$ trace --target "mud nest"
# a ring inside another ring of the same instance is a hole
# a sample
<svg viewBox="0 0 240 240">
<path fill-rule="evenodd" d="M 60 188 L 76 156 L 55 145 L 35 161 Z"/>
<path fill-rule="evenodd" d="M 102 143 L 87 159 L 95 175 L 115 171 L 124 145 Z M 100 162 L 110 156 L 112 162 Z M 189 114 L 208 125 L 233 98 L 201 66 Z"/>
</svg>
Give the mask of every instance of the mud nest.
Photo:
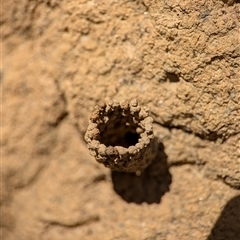
<svg viewBox="0 0 240 240">
<path fill-rule="evenodd" d="M 152 123 L 153 119 L 149 115 L 147 107 L 140 107 L 137 100 L 133 98 L 130 102 L 126 101 L 120 103 L 114 100 L 111 101 L 107 104 L 102 102 L 97 105 L 90 119 L 88 128 L 85 137 L 91 155 L 95 157 L 98 162 L 113 170 L 128 172 L 134 172 L 141 171 L 147 167 L 152 161 L 156 154 L 156 144 L 154 138 Z"/>
</svg>

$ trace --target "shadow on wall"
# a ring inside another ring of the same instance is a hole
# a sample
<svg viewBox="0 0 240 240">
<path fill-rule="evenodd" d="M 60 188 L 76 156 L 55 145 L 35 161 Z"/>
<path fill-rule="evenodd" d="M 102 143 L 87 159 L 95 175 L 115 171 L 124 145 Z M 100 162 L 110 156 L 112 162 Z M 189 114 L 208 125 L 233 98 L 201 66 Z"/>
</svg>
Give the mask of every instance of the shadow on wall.
<svg viewBox="0 0 240 240">
<path fill-rule="evenodd" d="M 159 146 L 159 151 L 156 157 L 151 165 L 139 176 L 134 173 L 129 173 L 112 171 L 112 177 L 113 187 L 116 193 L 122 197 L 127 203 L 133 202 L 139 204 L 145 202 L 149 204 L 156 203 L 160 203 L 162 197 L 165 193 L 169 191 L 172 178 L 167 165 L 167 156 L 164 151 L 164 147 L 162 143 Z"/>
<path fill-rule="evenodd" d="M 226 205 L 223 210 L 220 216 L 212 230 L 210 235 L 207 240 L 239 240 L 240 238 L 240 195 L 239 195 L 230 200 Z"/>
</svg>

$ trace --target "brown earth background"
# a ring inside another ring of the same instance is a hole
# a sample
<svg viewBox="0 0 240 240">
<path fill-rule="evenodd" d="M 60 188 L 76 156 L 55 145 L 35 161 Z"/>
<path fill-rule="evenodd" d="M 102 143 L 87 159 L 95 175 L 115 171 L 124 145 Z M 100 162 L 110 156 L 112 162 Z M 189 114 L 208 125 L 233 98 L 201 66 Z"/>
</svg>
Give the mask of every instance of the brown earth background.
<svg viewBox="0 0 240 240">
<path fill-rule="evenodd" d="M 154 0 L 97 1 L 77 0 L 1 0 L 2 13 L 1 22 L 1 112 L 1 240 L 66 240 L 79 239 L 114 240 L 137 239 L 144 240 L 205 239 L 209 240 L 240 239 L 240 67 L 240 5 L 239 1 L 203 0 L 196 1 Z M 99 100 L 108 101 L 113 98 L 120 101 L 137 98 L 142 105 L 147 105 L 154 120 L 154 133 L 161 145 L 161 154 L 140 177 L 134 174 L 113 172 L 98 163 L 90 155 L 83 139 L 91 112 Z"/>
</svg>

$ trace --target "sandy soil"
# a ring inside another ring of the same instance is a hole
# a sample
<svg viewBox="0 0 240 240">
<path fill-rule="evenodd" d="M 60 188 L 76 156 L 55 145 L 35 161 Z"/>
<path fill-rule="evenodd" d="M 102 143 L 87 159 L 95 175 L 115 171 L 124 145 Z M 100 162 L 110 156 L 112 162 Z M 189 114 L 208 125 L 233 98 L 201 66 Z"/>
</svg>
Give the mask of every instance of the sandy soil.
<svg viewBox="0 0 240 240">
<path fill-rule="evenodd" d="M 42 0 L 2 1 L 1 38 L 2 45 L 1 84 L 2 101 L 1 144 L 1 239 L 16 240 L 34 240 L 111 239 L 172 240 L 176 239 L 237 240 L 240 235 L 240 46 L 239 30 L 240 14 L 240 2 L 232 0 L 166 1 L 140 0 L 133 1 Z M 90 154 L 83 138 L 87 128 L 89 119 L 96 103 L 101 100 L 108 101 L 113 98 L 119 101 L 137 98 L 140 103 L 149 107 L 150 113 L 154 120 L 154 134 L 161 146 L 161 151 L 151 165 L 139 176 L 133 173 L 114 172 L 98 163 Z"/>
</svg>

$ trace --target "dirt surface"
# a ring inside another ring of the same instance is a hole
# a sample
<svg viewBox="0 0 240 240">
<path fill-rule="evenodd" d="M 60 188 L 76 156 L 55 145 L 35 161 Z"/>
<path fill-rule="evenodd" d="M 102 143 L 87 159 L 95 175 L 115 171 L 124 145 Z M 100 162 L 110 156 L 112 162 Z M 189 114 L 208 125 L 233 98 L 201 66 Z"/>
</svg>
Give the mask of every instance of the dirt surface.
<svg viewBox="0 0 240 240">
<path fill-rule="evenodd" d="M 166 1 L 138 0 L 134 1 L 40 0 L 2 1 L 1 36 L 2 46 L 1 83 L 2 102 L 1 153 L 1 239 L 16 240 L 40 239 L 44 240 L 101 239 L 139 239 L 143 240 L 204 239 L 208 240 L 229 239 L 238 240 L 240 235 L 240 50 L 239 26 L 240 18 L 240 2 L 232 0 Z M 91 113 L 100 100 L 108 101 L 113 98 L 120 101 L 136 98 L 141 104 L 149 107 L 154 123 L 154 134 L 161 148 L 157 158 L 139 177 L 133 173 L 112 172 L 100 164 L 91 156 L 83 139 Z"/>
</svg>

